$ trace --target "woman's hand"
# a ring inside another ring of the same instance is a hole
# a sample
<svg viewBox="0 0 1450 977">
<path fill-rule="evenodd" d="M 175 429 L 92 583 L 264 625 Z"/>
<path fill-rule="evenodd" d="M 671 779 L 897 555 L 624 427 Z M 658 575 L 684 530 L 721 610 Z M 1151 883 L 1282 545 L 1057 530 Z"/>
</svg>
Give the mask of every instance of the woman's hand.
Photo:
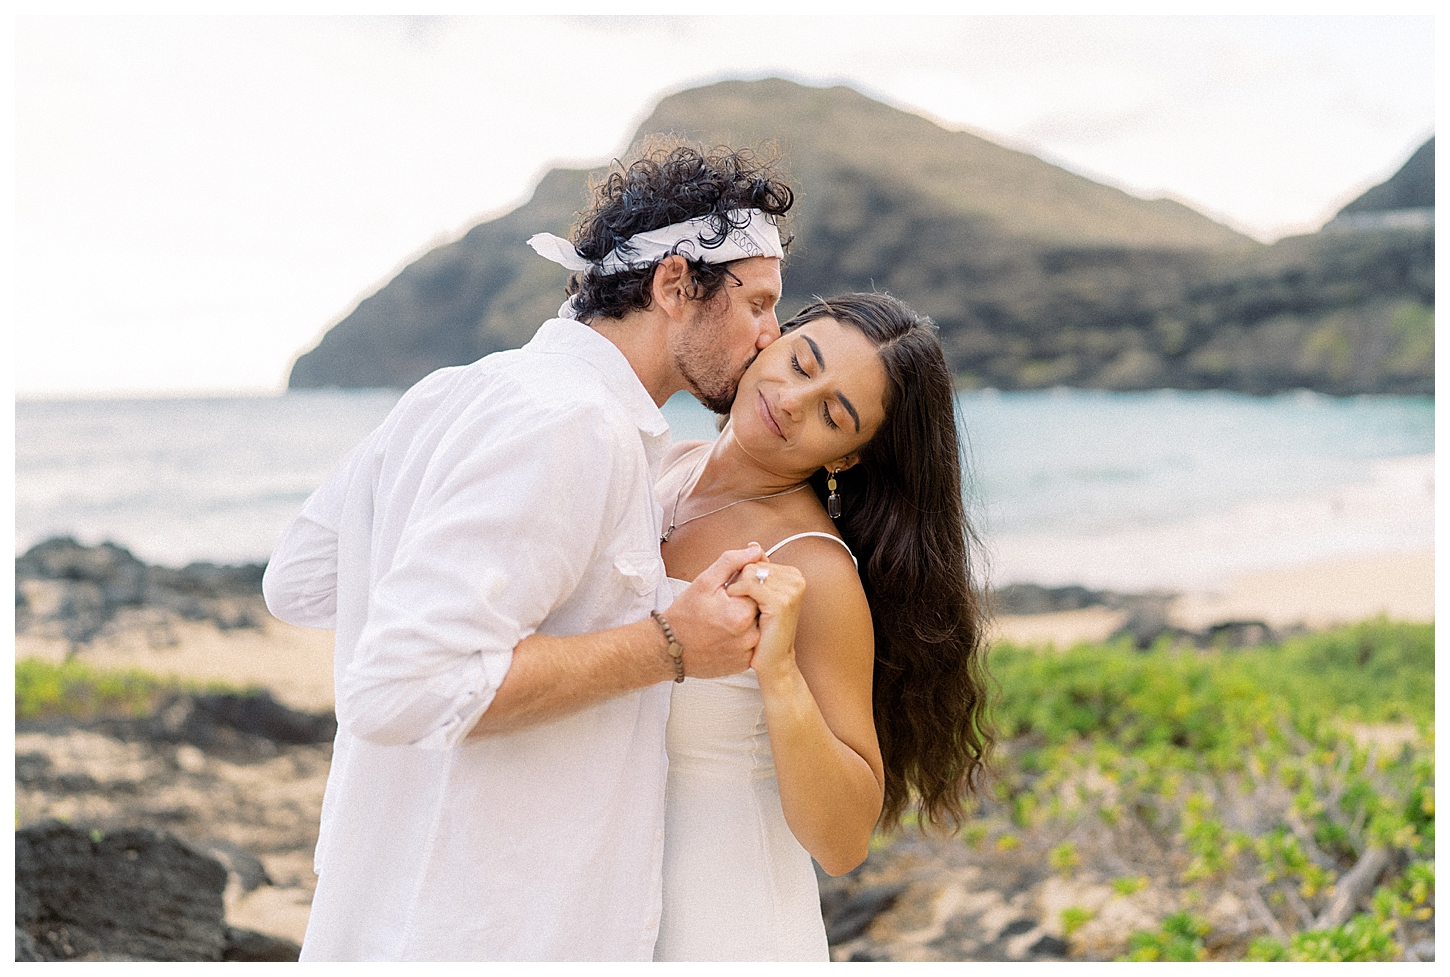
<svg viewBox="0 0 1450 977">
<path fill-rule="evenodd" d="M 759 627 L 760 637 L 750 664 L 762 682 L 785 678 L 796 671 L 794 640 L 805 586 L 804 576 L 796 567 L 786 564 L 772 564 L 767 557 L 758 562 L 747 564 L 726 591 L 732 597 L 745 596 L 754 600 L 759 608 Z"/>
<path fill-rule="evenodd" d="M 759 608 L 759 641 L 751 661 L 759 682 L 783 812 L 793 835 L 829 874 L 838 875 L 858 866 L 866 857 L 872 830 L 881 811 L 884 777 L 872 713 L 873 631 L 868 605 L 854 565 L 838 543 L 807 538 L 791 544 L 794 564 L 772 563 L 767 559 L 745 565 L 726 593 L 754 599 Z"/>
</svg>

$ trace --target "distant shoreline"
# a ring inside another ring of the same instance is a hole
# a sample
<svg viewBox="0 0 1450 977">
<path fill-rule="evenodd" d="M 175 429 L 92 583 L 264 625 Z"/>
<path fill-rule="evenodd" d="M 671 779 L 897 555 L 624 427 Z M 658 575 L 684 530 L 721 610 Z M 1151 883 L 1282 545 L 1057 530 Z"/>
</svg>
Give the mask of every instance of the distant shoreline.
<svg viewBox="0 0 1450 977">
<path fill-rule="evenodd" d="M 989 580 L 1081 585 L 1124 592 L 1205 586 L 1232 572 L 1294 561 L 1432 545 L 1434 525 L 1422 486 L 1432 473 L 1433 401 L 1420 398 L 1376 397 L 1341 400 L 1310 394 L 1265 398 L 1226 393 L 1124 393 L 1067 391 L 960 393 L 957 398 L 969 452 L 966 480 L 969 511 L 989 553 Z M 396 392 L 318 392 L 283 397 L 203 400 L 29 403 L 17 406 L 15 527 L 17 550 L 62 533 L 92 545 L 112 538 L 149 563 L 177 567 L 194 560 L 228 563 L 265 562 L 283 529 L 340 459 L 381 423 L 397 400 Z M 662 409 L 678 440 L 715 436 L 714 415 L 681 394 Z M 1301 520 L 1281 517 L 1285 503 L 1300 499 L 1314 524 L 1300 533 Z M 1406 465 L 1415 470 L 1414 485 L 1393 472 Z M 1339 494 L 1347 503 L 1335 519 L 1329 510 Z M 1270 519 L 1256 517 L 1265 504 L 1275 508 Z"/>
</svg>

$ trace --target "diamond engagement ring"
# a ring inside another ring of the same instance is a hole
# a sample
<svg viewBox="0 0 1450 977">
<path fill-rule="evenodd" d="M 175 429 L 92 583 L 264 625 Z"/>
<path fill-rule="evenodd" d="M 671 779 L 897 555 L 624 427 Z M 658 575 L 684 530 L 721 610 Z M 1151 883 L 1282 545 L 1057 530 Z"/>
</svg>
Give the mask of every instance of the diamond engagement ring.
<svg viewBox="0 0 1450 977">
<path fill-rule="evenodd" d="M 769 578 L 769 570 L 765 568 L 760 568 L 755 571 L 755 576 L 758 581 L 763 583 Z"/>
</svg>

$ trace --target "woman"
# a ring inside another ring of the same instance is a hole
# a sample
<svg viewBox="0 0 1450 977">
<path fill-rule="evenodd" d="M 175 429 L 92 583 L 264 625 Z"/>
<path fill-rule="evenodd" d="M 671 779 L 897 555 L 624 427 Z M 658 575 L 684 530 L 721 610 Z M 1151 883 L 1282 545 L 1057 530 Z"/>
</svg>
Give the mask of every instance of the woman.
<svg viewBox="0 0 1450 977">
<path fill-rule="evenodd" d="M 814 303 L 781 327 L 782 338 L 762 351 L 743 378 L 720 438 L 672 447 L 657 485 L 667 527 L 660 548 L 676 592 L 725 550 L 758 540 L 768 559 L 747 568 L 728 589 L 758 601 L 761 636 L 750 672 L 717 680 L 690 680 L 674 687 L 669 724 L 663 909 L 655 960 L 829 959 L 811 856 L 830 874 L 842 874 L 863 862 L 874 827 L 892 828 L 913 811 L 928 825 L 959 824 L 962 801 L 978 787 L 992 739 L 986 729 L 981 609 L 970 574 L 951 381 L 931 323 L 888 295 L 852 294 Z"/>
</svg>

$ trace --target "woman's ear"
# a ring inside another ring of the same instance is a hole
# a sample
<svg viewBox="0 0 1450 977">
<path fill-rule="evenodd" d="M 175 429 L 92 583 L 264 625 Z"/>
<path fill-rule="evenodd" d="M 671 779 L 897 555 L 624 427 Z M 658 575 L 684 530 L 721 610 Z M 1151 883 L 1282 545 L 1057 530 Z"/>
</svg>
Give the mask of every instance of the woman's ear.
<svg viewBox="0 0 1450 977">
<path fill-rule="evenodd" d="M 843 471 L 854 467 L 859 461 L 859 454 L 855 453 L 851 453 L 824 466 L 828 472 L 833 471 Z"/>
</svg>

